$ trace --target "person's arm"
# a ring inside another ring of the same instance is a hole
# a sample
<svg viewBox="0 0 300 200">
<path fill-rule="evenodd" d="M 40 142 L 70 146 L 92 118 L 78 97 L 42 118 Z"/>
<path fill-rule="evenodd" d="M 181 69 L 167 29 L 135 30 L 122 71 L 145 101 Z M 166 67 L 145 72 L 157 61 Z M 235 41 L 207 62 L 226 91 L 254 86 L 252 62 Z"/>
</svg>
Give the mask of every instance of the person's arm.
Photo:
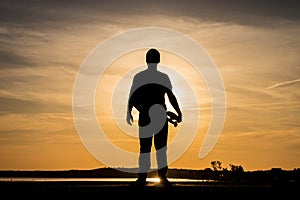
<svg viewBox="0 0 300 200">
<path fill-rule="evenodd" d="M 132 96 L 136 86 L 136 78 L 134 77 L 131 88 L 130 87 L 130 91 L 128 101 L 127 109 L 126 120 L 129 125 L 132 125 L 133 121 L 132 111 L 133 107 L 133 104 L 134 100 Z"/>
<path fill-rule="evenodd" d="M 127 110 L 127 113 L 126 120 L 129 125 L 132 125 L 133 119 L 132 112 L 131 114 L 132 108 L 134 106 L 130 106 L 130 103 Z"/>
<path fill-rule="evenodd" d="M 127 109 L 127 113 L 126 120 L 129 125 L 132 125 L 133 120 L 132 111 L 133 106 L 131 98 L 131 96 L 129 96 L 128 104 Z"/>
<path fill-rule="evenodd" d="M 171 91 L 173 90 L 167 89 L 167 94 L 170 102 L 173 107 L 176 111 L 178 115 L 179 119 L 178 118 L 178 122 L 179 124 L 182 120 L 182 114 L 180 109 L 176 98 L 173 92 Z"/>
</svg>

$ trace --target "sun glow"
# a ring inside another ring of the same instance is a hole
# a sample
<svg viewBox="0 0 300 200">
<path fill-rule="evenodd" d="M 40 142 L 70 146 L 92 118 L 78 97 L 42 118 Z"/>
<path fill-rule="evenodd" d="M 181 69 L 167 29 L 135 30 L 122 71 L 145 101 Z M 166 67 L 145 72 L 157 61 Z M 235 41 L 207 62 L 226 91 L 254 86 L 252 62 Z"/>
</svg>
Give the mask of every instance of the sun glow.
<svg viewBox="0 0 300 200">
<path fill-rule="evenodd" d="M 147 178 L 147 181 L 150 182 L 160 183 L 161 179 L 160 181 L 160 178 L 156 177 L 154 178 Z"/>
</svg>

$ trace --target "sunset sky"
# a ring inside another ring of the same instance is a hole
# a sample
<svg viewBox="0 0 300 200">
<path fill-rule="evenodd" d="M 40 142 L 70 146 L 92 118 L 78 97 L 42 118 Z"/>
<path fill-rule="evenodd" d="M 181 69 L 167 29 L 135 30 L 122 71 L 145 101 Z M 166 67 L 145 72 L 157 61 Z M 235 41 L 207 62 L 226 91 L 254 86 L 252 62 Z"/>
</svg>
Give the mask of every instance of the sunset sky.
<svg viewBox="0 0 300 200">
<path fill-rule="evenodd" d="M 195 115 L 199 111 L 199 122 L 197 132 L 192 144 L 179 159 L 170 164 L 170 168 L 204 169 L 211 166 L 210 161 L 220 160 L 223 167 L 229 168 L 229 164 L 240 165 L 246 170 L 263 170 L 278 167 L 289 170 L 300 167 L 300 25 L 300 3 L 296 0 L 209 0 L 166 1 L 158 0 L 146 1 L 132 0 L 124 1 L 118 0 L 82 1 L 52 0 L 39 1 L 35 0 L 15 1 L 1 0 L 0 5 L 0 170 L 48 170 L 91 169 L 105 167 L 84 145 L 75 126 L 72 108 L 73 89 L 78 71 L 88 56 L 99 44 L 115 35 L 137 28 L 154 27 L 173 30 L 186 35 L 203 47 L 217 67 L 222 78 L 226 94 L 226 116 L 221 135 L 211 152 L 203 158 L 199 158 L 199 152 L 211 119 L 211 100 L 205 82 L 194 70 L 189 62 L 168 51 L 161 50 L 161 70 L 169 73 L 177 97 L 183 112 L 183 121 L 179 128 L 170 127 L 170 143 L 176 135 L 178 129 L 192 123 Z M 132 75 L 144 66 L 146 49 L 139 49 L 117 58 L 108 66 L 100 80 L 95 93 L 95 108 L 98 121 L 110 141 L 126 151 L 138 152 L 138 139 L 124 134 L 124 129 L 131 128 L 122 124 L 119 128 L 114 113 L 116 111 L 125 117 L 126 104 Z M 101 153 L 116 158 L 121 168 L 123 160 L 107 150 Z M 197 101 L 197 105 L 191 101 L 191 90 Z M 102 62 L 100 57 L 93 62 Z"/>
</svg>

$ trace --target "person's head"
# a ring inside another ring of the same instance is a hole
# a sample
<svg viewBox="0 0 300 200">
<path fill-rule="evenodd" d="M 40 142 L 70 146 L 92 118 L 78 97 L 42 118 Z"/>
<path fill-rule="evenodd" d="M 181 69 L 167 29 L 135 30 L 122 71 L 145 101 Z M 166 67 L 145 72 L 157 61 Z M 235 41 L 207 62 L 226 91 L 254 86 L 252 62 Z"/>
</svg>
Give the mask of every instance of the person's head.
<svg viewBox="0 0 300 200">
<path fill-rule="evenodd" d="M 146 63 L 159 63 L 160 61 L 160 54 L 158 50 L 151 48 L 153 49 L 149 49 L 146 54 Z"/>
</svg>

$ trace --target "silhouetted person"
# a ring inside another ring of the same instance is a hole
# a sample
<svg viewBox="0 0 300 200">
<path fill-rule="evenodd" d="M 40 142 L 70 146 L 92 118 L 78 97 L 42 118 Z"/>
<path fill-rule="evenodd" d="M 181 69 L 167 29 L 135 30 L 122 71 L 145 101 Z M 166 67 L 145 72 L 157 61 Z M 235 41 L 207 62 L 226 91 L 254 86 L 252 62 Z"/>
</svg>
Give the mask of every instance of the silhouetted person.
<svg viewBox="0 0 300 200">
<path fill-rule="evenodd" d="M 140 145 L 139 158 L 139 169 L 137 183 L 142 185 L 146 184 L 146 179 L 151 166 L 150 159 L 152 143 L 154 137 L 154 146 L 156 150 L 157 165 L 158 165 L 157 173 L 161 184 L 170 184 L 167 178 L 168 163 L 167 162 L 167 149 L 168 129 L 168 117 L 172 116 L 169 120 L 175 126 L 182 121 L 182 114 L 175 96 L 172 91 L 172 85 L 168 75 L 157 70 L 158 64 L 160 61 L 160 53 L 155 49 L 149 49 L 146 54 L 146 61 L 148 68 L 136 74 L 134 77 L 131 88 L 128 102 L 127 119 L 127 124 L 132 125 L 133 120 L 132 109 L 134 106 L 139 112 L 139 117 L 138 121 L 139 129 L 139 141 Z M 166 93 L 171 104 L 177 113 L 177 116 L 174 118 L 174 113 L 167 113 L 167 108 L 165 102 L 165 95 Z M 174 123 L 174 119 L 177 121 Z"/>
</svg>

